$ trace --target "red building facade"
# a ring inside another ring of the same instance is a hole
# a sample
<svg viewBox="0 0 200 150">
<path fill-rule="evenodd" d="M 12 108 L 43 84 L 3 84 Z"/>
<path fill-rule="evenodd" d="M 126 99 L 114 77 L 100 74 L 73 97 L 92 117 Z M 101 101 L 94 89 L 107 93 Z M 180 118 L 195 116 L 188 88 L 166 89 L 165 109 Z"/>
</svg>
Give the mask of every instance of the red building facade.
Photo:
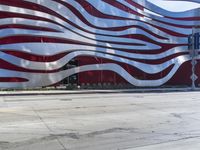
<svg viewBox="0 0 200 150">
<path fill-rule="evenodd" d="M 170 12 L 155 5 L 146 0 L 89 0 L 85 1 L 79 0 L 22 0 L 18 1 L 12 0 L 1 0 L 0 3 L 0 54 L 0 88 L 28 88 L 49 86 L 61 83 L 69 83 L 68 77 L 75 76 L 71 81 L 80 85 L 107 84 L 111 85 L 122 84 L 127 84 L 138 87 L 156 87 L 164 85 L 191 85 L 191 57 L 188 48 L 188 35 L 192 34 L 192 29 L 199 26 L 200 17 L 199 9 L 196 9 L 184 12 Z M 199 59 L 197 56 L 197 65 L 195 71 L 196 75 L 200 76 L 199 64 Z M 200 82 L 197 78 L 196 85 Z M 193 2 L 200 3 L 194 0 Z"/>
</svg>

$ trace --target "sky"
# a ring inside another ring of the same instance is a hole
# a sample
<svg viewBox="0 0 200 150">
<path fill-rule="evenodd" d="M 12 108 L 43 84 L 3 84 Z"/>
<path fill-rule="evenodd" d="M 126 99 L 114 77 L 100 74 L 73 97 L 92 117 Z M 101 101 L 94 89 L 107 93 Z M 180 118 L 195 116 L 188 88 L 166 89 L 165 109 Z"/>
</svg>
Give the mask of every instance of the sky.
<svg viewBox="0 0 200 150">
<path fill-rule="evenodd" d="M 157 5 L 170 11 L 179 12 L 180 12 L 188 10 L 195 8 L 200 8 L 200 4 L 199 4 L 192 2 L 177 1 L 177 2 L 172 1 L 160 0 L 147 0 L 151 2 L 152 2 Z"/>
</svg>

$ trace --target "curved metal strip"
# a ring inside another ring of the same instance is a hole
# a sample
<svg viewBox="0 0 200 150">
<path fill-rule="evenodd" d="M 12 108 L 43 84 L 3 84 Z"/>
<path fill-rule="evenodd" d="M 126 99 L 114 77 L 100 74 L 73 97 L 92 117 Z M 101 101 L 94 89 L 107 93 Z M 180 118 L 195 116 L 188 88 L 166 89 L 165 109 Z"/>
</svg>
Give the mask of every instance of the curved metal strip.
<svg viewBox="0 0 200 150">
<path fill-rule="evenodd" d="M 128 82 L 136 86 L 160 86 L 170 80 L 177 72 L 180 67 L 190 60 L 189 53 L 187 49 L 187 36 L 192 33 L 192 26 L 200 24 L 200 16 L 199 9 L 190 10 L 185 12 L 171 12 L 157 6 L 146 0 L 136 0 L 132 1 L 122 0 L 111 1 L 105 0 L 90 0 L 81 2 L 77 0 L 24 0 L 18 5 L 0 2 L 0 10 L 4 15 L 0 20 L 0 59 L 1 63 L 0 78 L 9 77 L 4 82 L 0 82 L 0 88 L 26 88 L 52 85 L 71 75 L 85 71 L 106 70 L 115 72 L 121 76 Z M 88 56 L 92 58 L 101 58 L 113 63 L 90 65 L 86 64 L 78 67 L 61 71 L 60 69 L 71 60 L 81 56 Z M 53 57 L 62 53 L 67 53 L 61 57 L 53 59 L 49 61 L 42 61 L 31 59 L 32 56 L 38 55 L 39 58 L 49 56 Z M 136 78 L 137 70 L 152 77 L 154 79 L 148 78 L 141 80 Z M 132 73 L 129 70 L 122 67 L 123 65 L 135 68 L 136 74 Z M 10 77 L 21 79 L 19 83 L 15 82 L 7 82 Z M 166 72 L 165 76 L 161 77 L 155 76 L 161 72 Z M 29 59 L 24 56 L 19 56 L 25 54 L 30 56 Z M 191 2 L 198 2 L 200 1 L 192 0 Z M 122 63 L 122 66 L 117 65 Z"/>
</svg>

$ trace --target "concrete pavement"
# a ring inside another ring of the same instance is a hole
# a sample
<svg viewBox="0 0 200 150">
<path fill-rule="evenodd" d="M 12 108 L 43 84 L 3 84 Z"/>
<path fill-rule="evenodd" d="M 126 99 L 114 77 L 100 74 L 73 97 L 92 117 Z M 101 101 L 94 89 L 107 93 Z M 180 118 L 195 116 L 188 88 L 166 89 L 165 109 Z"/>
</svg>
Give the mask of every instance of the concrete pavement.
<svg viewBox="0 0 200 150">
<path fill-rule="evenodd" d="M 106 93 L 81 94 L 49 95 L 3 96 L 0 97 L 0 150 L 42 150 L 46 149 L 51 150 L 161 150 L 195 150 L 200 149 L 200 92 L 175 92 L 171 93 Z"/>
<path fill-rule="evenodd" d="M 197 136 L 196 138 L 195 136 L 193 137 L 180 139 L 178 140 L 161 143 L 154 144 L 152 145 L 148 145 L 146 146 L 133 148 L 127 149 L 125 150 L 199 150 L 200 146 L 200 137 Z"/>
</svg>

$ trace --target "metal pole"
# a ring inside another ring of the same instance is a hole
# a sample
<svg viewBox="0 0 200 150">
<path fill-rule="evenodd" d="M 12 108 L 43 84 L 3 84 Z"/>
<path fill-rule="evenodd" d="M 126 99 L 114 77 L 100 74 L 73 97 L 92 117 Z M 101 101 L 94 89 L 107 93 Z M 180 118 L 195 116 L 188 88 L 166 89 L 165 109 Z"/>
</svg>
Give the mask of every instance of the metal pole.
<svg viewBox="0 0 200 150">
<path fill-rule="evenodd" d="M 191 77 L 192 81 L 192 90 L 196 89 L 195 88 L 195 84 L 194 81 L 195 83 L 194 78 L 195 69 L 194 66 L 194 41 L 195 43 L 194 38 L 194 26 L 192 29 L 192 55 L 191 53 L 192 60 L 191 65 L 192 63 L 192 73 Z"/>
<path fill-rule="evenodd" d="M 193 27 L 192 30 L 192 49 L 191 54 L 192 62 L 191 60 L 192 68 L 192 73 L 191 77 L 192 81 L 192 88 L 191 86 L 192 90 L 195 90 L 196 88 L 195 82 L 197 78 L 196 73 L 195 75 L 195 70 L 197 62 L 196 58 L 196 54 L 195 50 L 196 52 L 195 45 L 195 29 L 197 28 Z"/>
</svg>

